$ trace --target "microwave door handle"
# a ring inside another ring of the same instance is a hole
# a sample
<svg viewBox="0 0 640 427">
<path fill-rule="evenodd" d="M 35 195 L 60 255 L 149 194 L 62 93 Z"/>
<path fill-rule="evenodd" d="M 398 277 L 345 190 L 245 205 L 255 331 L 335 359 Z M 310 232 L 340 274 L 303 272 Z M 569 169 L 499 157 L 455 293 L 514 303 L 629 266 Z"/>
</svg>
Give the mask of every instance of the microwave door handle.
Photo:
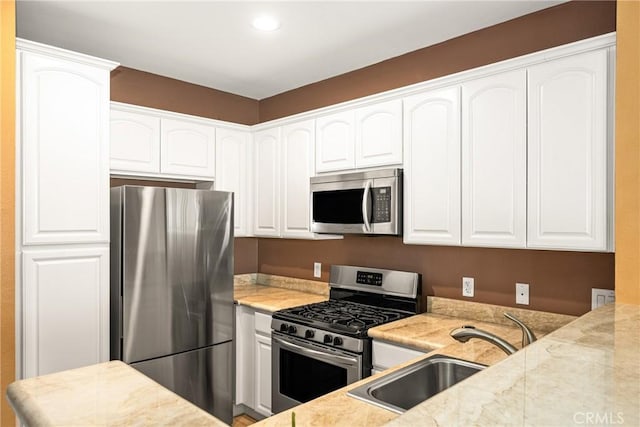
<svg viewBox="0 0 640 427">
<path fill-rule="evenodd" d="M 363 197 L 362 202 L 362 213 L 366 232 L 371 232 L 371 227 L 369 219 L 370 192 L 371 184 L 372 186 L 372 181 L 368 180 L 365 185 Z"/>
</svg>

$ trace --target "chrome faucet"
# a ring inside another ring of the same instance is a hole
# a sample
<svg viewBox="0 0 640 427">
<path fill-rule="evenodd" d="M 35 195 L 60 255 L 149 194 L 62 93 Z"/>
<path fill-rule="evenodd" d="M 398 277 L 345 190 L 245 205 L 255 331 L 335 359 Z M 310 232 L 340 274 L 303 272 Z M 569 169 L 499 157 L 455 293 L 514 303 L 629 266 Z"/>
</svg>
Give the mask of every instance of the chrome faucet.
<svg viewBox="0 0 640 427">
<path fill-rule="evenodd" d="M 516 352 L 517 348 L 505 340 L 492 333 L 476 328 L 473 326 L 462 326 L 451 331 L 450 335 L 455 339 L 463 343 L 472 338 L 482 339 L 495 345 L 509 355 Z M 522 339 L 522 347 L 534 342 L 536 338 L 533 332 L 521 321 L 514 316 L 508 313 L 504 313 L 504 316 L 516 323 L 521 329 L 523 334 Z"/>
</svg>

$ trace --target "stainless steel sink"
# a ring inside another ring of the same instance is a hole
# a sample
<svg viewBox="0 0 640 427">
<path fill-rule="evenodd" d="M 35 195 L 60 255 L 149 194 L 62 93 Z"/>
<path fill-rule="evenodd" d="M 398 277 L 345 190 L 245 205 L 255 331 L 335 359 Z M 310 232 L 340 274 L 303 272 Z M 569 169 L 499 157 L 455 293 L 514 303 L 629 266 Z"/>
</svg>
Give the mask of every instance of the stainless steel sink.
<svg viewBox="0 0 640 427">
<path fill-rule="evenodd" d="M 441 355 L 434 355 L 349 391 L 348 395 L 392 411 L 401 414 L 414 406 L 478 372 L 486 367 L 485 365 Z"/>
</svg>

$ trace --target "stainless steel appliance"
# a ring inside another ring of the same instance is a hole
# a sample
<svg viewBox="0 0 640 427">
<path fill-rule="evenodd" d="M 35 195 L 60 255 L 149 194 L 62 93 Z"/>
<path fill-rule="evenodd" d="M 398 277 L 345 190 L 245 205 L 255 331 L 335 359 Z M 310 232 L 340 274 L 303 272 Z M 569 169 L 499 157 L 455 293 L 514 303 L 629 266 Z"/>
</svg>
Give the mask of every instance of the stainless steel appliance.
<svg viewBox="0 0 640 427">
<path fill-rule="evenodd" d="M 272 317 L 272 411 L 277 413 L 308 401 L 371 375 L 371 339 L 366 335 L 369 328 L 406 317 L 420 312 L 419 296 L 420 276 L 416 273 L 350 266 L 332 266 L 330 274 L 330 297 L 328 301 L 276 311 Z"/>
<path fill-rule="evenodd" d="M 355 173 L 312 177 L 310 181 L 310 188 L 312 204 L 312 216 L 311 231 L 318 233 L 402 235 L 402 182 L 403 178 L 402 169 L 387 169 Z"/>
<path fill-rule="evenodd" d="M 212 191 L 128 186 L 111 188 L 111 359 L 122 360 L 171 390 L 227 423 L 232 423 L 233 359 L 233 212 L 232 193 Z"/>
</svg>

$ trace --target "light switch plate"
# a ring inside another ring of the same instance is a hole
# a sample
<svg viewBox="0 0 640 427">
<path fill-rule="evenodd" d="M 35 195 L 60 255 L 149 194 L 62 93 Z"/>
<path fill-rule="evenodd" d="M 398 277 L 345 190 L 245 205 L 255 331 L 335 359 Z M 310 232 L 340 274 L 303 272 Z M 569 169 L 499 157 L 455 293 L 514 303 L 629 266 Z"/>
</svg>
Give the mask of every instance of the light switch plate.
<svg viewBox="0 0 640 427">
<path fill-rule="evenodd" d="M 319 278 L 321 277 L 321 263 L 319 262 L 314 262 L 314 277 Z"/>
<path fill-rule="evenodd" d="M 516 304 L 527 305 L 529 305 L 529 284 L 523 283 L 516 283 L 515 288 L 516 286 Z"/>
<path fill-rule="evenodd" d="M 466 297 L 473 297 L 474 295 L 474 278 L 470 277 L 463 277 L 462 280 L 462 295 Z"/>
<path fill-rule="evenodd" d="M 615 302 L 615 294 L 614 290 L 596 288 L 592 288 L 592 300 L 591 298 L 592 303 L 591 308 L 592 310 L 601 306 L 611 303 Z"/>
</svg>

